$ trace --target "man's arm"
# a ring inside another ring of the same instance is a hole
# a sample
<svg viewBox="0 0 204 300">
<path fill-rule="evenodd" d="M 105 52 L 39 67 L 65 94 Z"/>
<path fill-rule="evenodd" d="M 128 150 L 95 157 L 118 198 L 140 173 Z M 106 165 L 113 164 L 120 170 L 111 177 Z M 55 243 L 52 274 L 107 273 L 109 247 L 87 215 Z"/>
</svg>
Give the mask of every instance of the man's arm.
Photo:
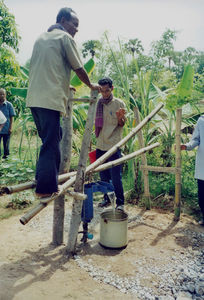
<svg viewBox="0 0 204 300">
<path fill-rule="evenodd" d="M 100 88 L 98 85 L 94 85 L 91 83 L 87 73 L 84 68 L 80 68 L 75 70 L 74 71 L 81 81 L 85 84 L 92 90 L 98 90 L 99 92 Z"/>
<path fill-rule="evenodd" d="M 10 135 L 12 132 L 13 118 L 13 116 L 11 116 L 10 119 L 10 125 L 8 131 Z"/>
</svg>

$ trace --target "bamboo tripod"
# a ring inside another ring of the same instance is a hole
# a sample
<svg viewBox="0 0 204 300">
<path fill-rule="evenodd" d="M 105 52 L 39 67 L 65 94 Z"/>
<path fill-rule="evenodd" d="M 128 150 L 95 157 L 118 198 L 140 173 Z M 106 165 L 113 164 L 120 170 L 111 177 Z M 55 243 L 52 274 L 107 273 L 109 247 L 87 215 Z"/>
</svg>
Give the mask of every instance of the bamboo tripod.
<svg viewBox="0 0 204 300">
<path fill-rule="evenodd" d="M 64 193 L 67 192 L 74 198 L 67 246 L 66 249 L 68 254 L 75 254 L 78 231 L 81 220 L 82 201 L 84 197 L 83 191 L 85 179 L 85 175 L 94 172 L 98 172 L 100 171 L 122 163 L 139 155 L 143 154 L 148 151 L 160 145 L 157 143 L 143 148 L 122 158 L 112 162 L 103 164 L 108 158 L 120 148 L 130 139 L 138 133 L 154 116 L 164 105 L 160 104 L 145 118 L 125 137 L 102 156 L 92 164 L 86 167 L 88 156 L 88 152 L 95 115 L 98 94 L 96 92 L 91 94 L 91 99 L 76 99 L 70 98 L 68 106 L 69 116 L 63 119 L 63 129 L 65 133 L 62 140 L 62 162 L 60 168 L 60 172 L 65 174 L 59 175 L 59 182 L 62 182 L 61 188 L 58 194 L 51 197 L 41 199 L 39 204 L 24 215 L 20 220 L 21 223 L 25 225 L 30 220 L 49 204 L 50 202 L 54 200 L 53 236 L 53 243 L 57 245 L 61 244 L 63 242 L 64 220 Z M 83 138 L 77 172 L 68 173 L 71 157 L 72 125 L 72 101 L 76 101 L 82 101 L 84 100 L 90 103 L 86 125 Z M 10 192 L 15 192 L 29 188 L 33 188 L 35 185 L 35 181 L 31 181 L 31 182 L 12 187 L 5 188 L 5 191 Z M 74 191 L 68 191 L 74 184 Z"/>
<path fill-rule="evenodd" d="M 180 146 L 181 142 L 181 127 L 182 109 L 180 108 L 176 110 L 176 133 L 175 138 L 176 152 L 175 167 L 163 167 L 151 166 L 147 165 L 147 160 L 146 155 L 144 152 L 141 156 L 141 168 L 143 177 L 144 185 L 144 196 L 147 210 L 148 209 L 150 209 L 151 205 L 150 199 L 149 184 L 148 172 L 151 171 L 156 172 L 160 172 L 171 173 L 175 174 L 175 190 L 174 213 L 174 220 L 179 220 L 180 216 L 181 206 L 181 154 Z M 145 147 L 144 146 L 144 138 L 141 130 L 139 133 L 138 131 L 138 139 L 140 147 L 141 148 Z M 139 109 L 135 106 L 134 111 L 136 120 L 136 124 L 140 123 Z"/>
</svg>

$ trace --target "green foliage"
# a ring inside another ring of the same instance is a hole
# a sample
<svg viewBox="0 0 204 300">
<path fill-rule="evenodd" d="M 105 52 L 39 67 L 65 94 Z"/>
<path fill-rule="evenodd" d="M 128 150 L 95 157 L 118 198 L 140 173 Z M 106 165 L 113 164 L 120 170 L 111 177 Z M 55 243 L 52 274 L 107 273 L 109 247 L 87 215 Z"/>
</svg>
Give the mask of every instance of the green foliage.
<svg viewBox="0 0 204 300">
<path fill-rule="evenodd" d="M 5 45 L 9 46 L 10 47 L 16 51 L 18 51 L 18 46 L 20 37 L 18 33 L 14 15 L 10 13 L 3 0 L 0 0 L 0 45 L 1 47 Z"/>
<path fill-rule="evenodd" d="M 19 66 L 17 62 L 16 61 L 15 56 L 12 50 L 16 51 L 17 53 L 18 49 L 18 45 L 20 38 L 18 34 L 17 27 L 15 21 L 15 17 L 10 13 L 3 0 L 0 0 L 0 85 L 4 87 L 6 87 L 7 83 L 6 76 L 10 75 L 11 76 L 18 76 L 19 74 Z"/>
<path fill-rule="evenodd" d="M 171 67 L 171 63 L 174 52 L 174 48 L 173 41 L 176 40 L 176 32 L 177 31 L 168 29 L 162 34 L 162 38 L 158 41 L 152 43 L 152 53 L 155 60 L 159 62 L 159 61 L 163 59 L 167 59 L 169 68 Z"/>
<path fill-rule="evenodd" d="M 10 156 L 10 158 L 1 161 L 0 168 L 0 185 L 7 185 L 20 183 L 25 182 L 29 180 L 34 177 L 34 168 L 29 167 L 29 162 L 22 161 L 19 159 Z"/>
<path fill-rule="evenodd" d="M 99 40 L 88 40 L 88 41 L 83 43 L 82 48 L 83 46 L 82 53 L 84 58 L 85 58 L 90 54 L 93 59 L 94 57 L 95 56 L 97 51 L 101 48 L 101 44 Z"/>
<path fill-rule="evenodd" d="M 84 64 L 84 67 L 87 73 L 89 74 L 93 71 L 95 64 L 93 59 L 91 58 L 89 61 Z M 72 77 L 70 84 L 74 87 L 78 87 L 82 85 L 83 84 L 76 74 Z"/>
<path fill-rule="evenodd" d="M 24 191 L 12 195 L 12 199 L 11 200 L 6 206 L 6 208 L 11 208 L 15 210 L 20 209 L 18 210 L 23 209 L 30 206 L 34 200 L 35 199 L 33 195 L 30 191 Z"/>
<path fill-rule="evenodd" d="M 184 72 L 180 82 L 176 88 L 171 92 L 169 94 L 166 99 L 166 107 L 171 111 L 173 111 L 177 108 L 181 107 L 185 104 L 186 104 L 193 101 L 191 99 L 190 97 L 192 93 L 193 84 L 194 72 L 193 67 L 190 65 L 189 65 L 184 68 Z"/>
</svg>

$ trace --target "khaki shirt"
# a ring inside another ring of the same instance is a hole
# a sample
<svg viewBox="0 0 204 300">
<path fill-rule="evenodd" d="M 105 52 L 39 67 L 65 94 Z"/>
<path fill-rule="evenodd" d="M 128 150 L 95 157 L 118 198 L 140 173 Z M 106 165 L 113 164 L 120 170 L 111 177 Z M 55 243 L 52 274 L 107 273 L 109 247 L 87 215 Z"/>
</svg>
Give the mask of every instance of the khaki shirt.
<svg viewBox="0 0 204 300">
<path fill-rule="evenodd" d="M 116 111 L 117 111 L 121 108 L 125 108 L 125 105 L 123 101 L 119 99 L 115 98 L 113 98 L 108 104 L 104 104 L 103 107 L 103 126 L 101 130 L 97 139 L 97 141 L 96 148 L 105 151 L 109 150 L 111 148 L 122 139 L 122 137 L 123 127 L 119 126 L 118 124 L 118 120 L 116 115 Z"/>
<path fill-rule="evenodd" d="M 66 32 L 55 28 L 53 31 L 43 33 L 35 42 L 30 64 L 29 77 L 29 84 L 27 96 L 27 107 L 38 107 L 50 109 L 62 112 L 64 115 L 66 112 L 67 102 L 68 100 L 71 69 L 75 70 L 81 68 L 82 64 L 77 50 L 75 42 L 71 36 Z"/>
</svg>

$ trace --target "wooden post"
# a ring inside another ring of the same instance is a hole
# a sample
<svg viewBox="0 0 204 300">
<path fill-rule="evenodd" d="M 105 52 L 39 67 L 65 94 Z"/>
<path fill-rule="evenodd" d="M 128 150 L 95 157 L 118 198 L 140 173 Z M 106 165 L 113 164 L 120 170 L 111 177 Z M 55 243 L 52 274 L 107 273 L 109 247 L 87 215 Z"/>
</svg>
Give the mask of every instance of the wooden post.
<svg viewBox="0 0 204 300">
<path fill-rule="evenodd" d="M 76 192 L 83 193 L 84 189 L 85 176 L 87 159 L 88 157 L 88 152 L 91 139 L 91 135 L 93 127 L 95 116 L 97 101 L 93 101 L 95 102 L 91 102 L 89 107 L 87 120 L 83 137 L 78 166 L 74 188 L 75 193 Z M 78 232 L 81 221 L 81 216 L 82 206 L 83 202 L 77 199 L 73 199 L 72 213 L 68 237 L 68 241 L 66 251 L 68 255 L 72 255 L 75 254 L 76 249 L 75 251 L 77 240 Z M 92 91 L 91 94 L 91 98 L 93 98 L 97 99 L 98 93 L 97 91 Z"/>
<path fill-rule="evenodd" d="M 61 160 L 59 173 L 62 174 L 66 173 L 69 171 L 71 159 L 72 139 L 73 124 L 72 115 L 72 106 L 73 102 L 72 101 L 68 101 L 67 106 L 67 116 L 62 117 L 62 135 L 63 133 L 62 139 L 60 144 L 61 156 Z M 53 223 L 53 232 L 52 243 L 55 245 L 59 245 L 63 243 L 64 225 L 64 213 L 65 199 L 65 195 L 63 194 L 54 200 Z M 74 91 L 70 90 L 70 98 L 73 98 L 73 92 Z"/>
<path fill-rule="evenodd" d="M 175 214 L 174 220 L 179 220 L 180 216 L 180 209 L 181 191 L 181 151 L 180 147 L 181 141 L 181 127 L 182 109 L 180 108 L 176 110 L 176 160 L 175 167 L 176 165 L 175 184 L 175 193 L 174 212 L 174 216 Z"/>
<path fill-rule="evenodd" d="M 142 169 L 142 175 L 144 183 L 144 196 L 146 209 L 150 209 L 151 207 L 150 195 L 149 188 L 148 170 L 144 169 Z M 138 139 L 140 147 L 140 148 L 144 148 L 145 147 L 144 142 L 143 133 L 142 135 L 142 130 L 138 132 Z M 140 119 L 139 110 L 137 106 L 136 108 L 135 106 L 134 111 L 136 122 L 137 126 L 140 122 Z M 146 155 L 145 153 L 141 155 L 141 166 L 147 167 L 147 160 Z"/>
</svg>

